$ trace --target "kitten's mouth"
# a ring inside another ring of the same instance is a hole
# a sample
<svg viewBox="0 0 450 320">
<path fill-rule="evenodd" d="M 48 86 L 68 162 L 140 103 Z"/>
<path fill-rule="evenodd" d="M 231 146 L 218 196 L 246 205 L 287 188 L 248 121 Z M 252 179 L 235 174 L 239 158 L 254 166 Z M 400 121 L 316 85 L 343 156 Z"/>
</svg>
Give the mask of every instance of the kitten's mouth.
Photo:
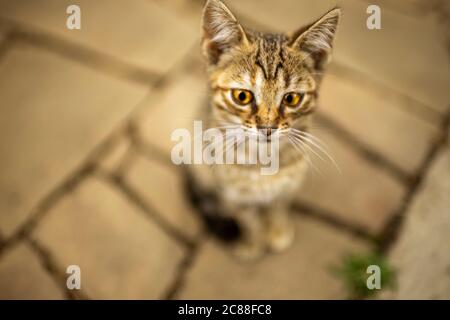
<svg viewBox="0 0 450 320">
<path fill-rule="evenodd" d="M 267 128 L 265 129 L 258 129 L 259 135 L 259 139 L 264 142 L 268 142 L 272 141 L 275 136 L 277 136 L 277 129 L 275 128 Z"/>
<path fill-rule="evenodd" d="M 269 136 L 265 135 L 261 135 L 261 136 L 260 140 L 264 142 L 270 142 L 272 141 L 272 137 L 271 135 Z"/>
</svg>

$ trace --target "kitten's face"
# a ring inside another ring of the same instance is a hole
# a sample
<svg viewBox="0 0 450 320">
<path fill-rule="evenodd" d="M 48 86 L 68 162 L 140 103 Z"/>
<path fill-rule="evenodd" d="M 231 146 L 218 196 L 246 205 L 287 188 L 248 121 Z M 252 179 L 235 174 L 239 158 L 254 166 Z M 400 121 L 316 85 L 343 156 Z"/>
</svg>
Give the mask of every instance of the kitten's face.
<svg viewBox="0 0 450 320">
<path fill-rule="evenodd" d="M 252 129 L 285 129 L 291 126 L 297 119 L 310 113 L 314 107 L 318 82 L 317 73 L 313 67 L 311 59 L 306 59 L 307 55 L 292 49 L 288 45 L 288 38 L 281 35 L 257 35 L 247 48 L 236 48 L 230 51 L 228 55 L 222 58 L 219 64 L 212 70 L 210 80 L 212 91 L 213 104 L 217 117 L 231 123 L 240 124 Z"/>
<path fill-rule="evenodd" d="M 317 92 L 324 65 L 328 59 L 339 16 L 339 9 L 332 10 L 316 22 L 290 37 L 280 34 L 267 34 L 245 31 L 226 7 L 218 0 L 209 0 L 205 7 L 203 24 L 204 32 L 203 46 L 208 62 L 214 117 L 223 124 L 239 125 L 251 130 L 265 129 L 265 133 L 269 135 L 279 129 L 284 130 L 296 126 L 301 126 L 314 109 L 317 96 Z"/>
</svg>

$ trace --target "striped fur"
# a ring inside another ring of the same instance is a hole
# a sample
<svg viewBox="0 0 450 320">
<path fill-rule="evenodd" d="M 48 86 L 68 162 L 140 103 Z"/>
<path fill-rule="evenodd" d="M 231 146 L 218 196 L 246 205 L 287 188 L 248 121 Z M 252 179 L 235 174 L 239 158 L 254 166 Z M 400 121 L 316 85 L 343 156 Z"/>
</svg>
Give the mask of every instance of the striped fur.
<svg viewBox="0 0 450 320">
<path fill-rule="evenodd" d="M 300 29 L 291 36 L 275 33 L 263 33 L 244 29 L 226 6 L 219 0 L 208 0 L 205 6 L 203 17 L 203 50 L 207 61 L 211 99 L 205 118 L 209 127 L 219 127 L 224 124 L 240 126 L 256 133 L 260 130 L 270 128 L 275 131 L 293 128 L 307 131 L 311 116 L 315 109 L 324 66 L 328 62 L 340 13 L 339 9 L 333 9 L 314 23 Z M 288 209 L 292 200 L 297 194 L 307 166 L 306 160 L 288 143 L 281 143 L 280 170 L 275 176 L 262 176 L 259 172 L 259 165 L 236 165 L 217 166 L 213 169 L 196 166 L 191 170 L 199 188 L 204 188 L 213 192 L 220 201 L 221 211 L 237 219 L 244 233 L 242 240 L 237 248 L 238 252 L 247 257 L 257 256 L 266 249 L 278 251 L 287 247 L 293 239 L 292 225 L 288 219 Z M 249 90 L 253 96 L 253 101 L 244 107 L 233 100 L 232 89 Z M 298 93 L 302 98 L 297 107 L 286 106 L 284 98 L 288 93 Z"/>
</svg>

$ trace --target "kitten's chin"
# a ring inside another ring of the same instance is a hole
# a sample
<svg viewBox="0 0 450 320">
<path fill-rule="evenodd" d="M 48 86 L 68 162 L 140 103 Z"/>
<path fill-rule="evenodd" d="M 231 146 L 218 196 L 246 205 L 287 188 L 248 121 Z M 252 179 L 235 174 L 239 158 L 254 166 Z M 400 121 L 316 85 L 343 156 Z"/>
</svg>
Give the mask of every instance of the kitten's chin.
<svg viewBox="0 0 450 320">
<path fill-rule="evenodd" d="M 256 136 L 248 136 L 248 139 L 252 141 L 251 145 L 252 145 L 259 148 L 262 147 L 269 148 L 269 150 L 273 144 L 276 149 L 281 149 L 289 145 L 289 140 L 286 136 L 282 135 L 283 136 L 276 134 L 274 135 L 268 136 L 264 135 Z"/>
</svg>

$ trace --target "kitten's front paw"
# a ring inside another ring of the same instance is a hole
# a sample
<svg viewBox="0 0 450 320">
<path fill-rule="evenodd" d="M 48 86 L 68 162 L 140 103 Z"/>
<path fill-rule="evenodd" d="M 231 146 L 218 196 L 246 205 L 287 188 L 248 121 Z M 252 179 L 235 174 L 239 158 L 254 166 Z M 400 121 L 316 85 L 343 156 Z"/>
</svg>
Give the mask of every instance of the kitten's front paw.
<svg viewBox="0 0 450 320">
<path fill-rule="evenodd" d="M 280 252 L 285 250 L 292 245 L 295 237 L 295 231 L 294 227 L 290 224 L 289 224 L 282 227 L 279 226 L 270 228 L 267 232 L 266 237 L 266 242 L 269 249 L 275 252 Z"/>
<path fill-rule="evenodd" d="M 236 244 L 233 247 L 232 251 L 234 255 L 240 259 L 245 260 L 254 260 L 263 256 L 264 252 L 264 248 L 262 244 L 257 242 L 245 241 L 241 241 Z"/>
</svg>

